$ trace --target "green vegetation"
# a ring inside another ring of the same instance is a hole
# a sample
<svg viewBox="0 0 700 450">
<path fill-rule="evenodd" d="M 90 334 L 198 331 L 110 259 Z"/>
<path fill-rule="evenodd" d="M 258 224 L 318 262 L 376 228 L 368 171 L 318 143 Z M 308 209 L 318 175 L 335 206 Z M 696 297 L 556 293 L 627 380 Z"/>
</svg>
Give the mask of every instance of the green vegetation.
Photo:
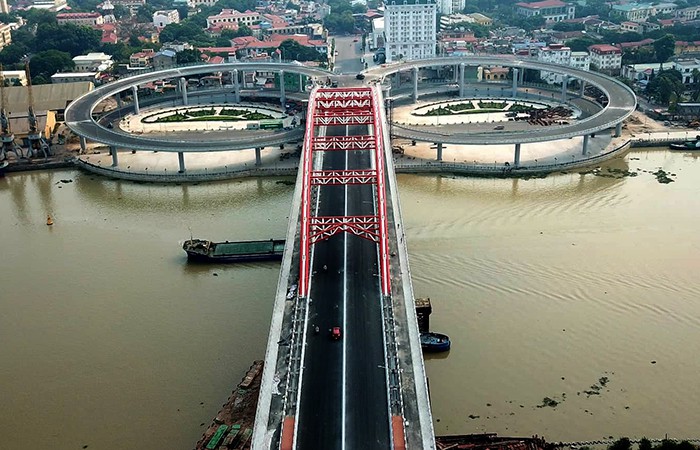
<svg viewBox="0 0 700 450">
<path fill-rule="evenodd" d="M 653 445 L 650 440 L 646 438 L 642 438 L 638 445 L 638 450 L 698 450 L 698 447 L 686 441 L 682 441 L 678 442 L 667 439 L 662 440 L 659 444 Z M 612 443 L 612 445 L 608 446 L 608 450 L 632 450 L 633 446 L 629 438 L 624 437 Z"/>
<path fill-rule="evenodd" d="M 262 120 L 273 119 L 273 116 L 268 114 L 240 109 L 222 109 L 218 115 L 213 107 L 212 108 L 197 110 L 183 112 L 177 111 L 172 114 L 157 118 L 152 122 L 157 123 L 188 122 L 203 121 L 233 121 Z"/>
<path fill-rule="evenodd" d="M 504 102 L 488 102 L 482 101 L 478 103 L 480 108 L 485 109 L 501 110 L 506 107 L 506 103 Z"/>
</svg>

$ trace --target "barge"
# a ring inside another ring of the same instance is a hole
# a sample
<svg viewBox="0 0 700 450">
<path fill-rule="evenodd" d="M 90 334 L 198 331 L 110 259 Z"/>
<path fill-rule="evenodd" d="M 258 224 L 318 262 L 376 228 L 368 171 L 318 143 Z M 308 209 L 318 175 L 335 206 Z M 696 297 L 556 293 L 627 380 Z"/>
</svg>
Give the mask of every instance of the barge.
<svg viewBox="0 0 700 450">
<path fill-rule="evenodd" d="M 446 335 L 438 333 L 432 332 L 421 332 L 420 335 L 421 346 L 423 351 L 429 353 L 445 352 L 450 350 L 451 344 L 450 338 Z"/>
<path fill-rule="evenodd" d="M 191 239 L 184 242 L 182 248 L 188 254 L 188 259 L 192 261 L 213 262 L 237 262 L 258 261 L 281 260 L 284 252 L 285 241 L 272 239 L 259 241 L 215 242 L 199 239 Z"/>
</svg>

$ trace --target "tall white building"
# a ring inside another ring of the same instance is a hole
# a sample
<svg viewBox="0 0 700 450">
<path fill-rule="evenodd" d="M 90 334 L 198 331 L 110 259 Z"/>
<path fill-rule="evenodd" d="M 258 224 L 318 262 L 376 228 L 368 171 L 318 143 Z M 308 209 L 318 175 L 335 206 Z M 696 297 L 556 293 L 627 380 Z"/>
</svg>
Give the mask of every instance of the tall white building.
<svg viewBox="0 0 700 450">
<path fill-rule="evenodd" d="M 409 60 L 416 60 L 434 57 L 436 53 L 436 5 L 433 0 L 388 0 L 385 4 L 385 38 L 386 62 L 396 61 L 400 59 Z"/>
<path fill-rule="evenodd" d="M 570 48 L 562 44 L 551 44 L 538 50 L 538 58 L 539 61 L 571 67 L 587 71 L 589 70 L 590 62 L 590 58 L 588 52 L 572 52 Z M 552 72 L 541 71 L 540 76 L 542 80 L 549 84 L 562 84 L 564 75 Z"/>
<path fill-rule="evenodd" d="M 456 14 L 462 12 L 466 5 L 466 0 L 439 0 L 438 5 L 438 12 L 444 15 Z"/>
</svg>

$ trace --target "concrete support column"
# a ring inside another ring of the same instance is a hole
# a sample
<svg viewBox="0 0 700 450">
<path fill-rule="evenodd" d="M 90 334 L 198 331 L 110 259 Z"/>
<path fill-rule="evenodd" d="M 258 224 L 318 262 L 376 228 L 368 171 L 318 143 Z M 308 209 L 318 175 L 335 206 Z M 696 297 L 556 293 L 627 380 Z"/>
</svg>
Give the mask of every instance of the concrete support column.
<svg viewBox="0 0 700 450">
<path fill-rule="evenodd" d="M 517 96 L 518 83 L 519 69 L 515 68 L 513 68 L 512 88 L 512 92 L 511 94 L 513 98 L 516 98 Z"/>
<path fill-rule="evenodd" d="M 455 64 L 453 73 L 454 77 L 454 82 L 457 83 L 459 82 L 459 66 Z"/>
<path fill-rule="evenodd" d="M 584 135 L 583 138 L 582 155 L 587 155 L 588 151 L 588 145 L 590 137 L 590 135 Z"/>
<path fill-rule="evenodd" d="M 280 84 L 280 99 L 282 107 L 284 108 L 286 101 L 285 85 L 284 76 L 284 71 L 280 70 L 279 74 Z"/>
<path fill-rule="evenodd" d="M 117 93 L 115 96 L 118 108 L 120 108 L 124 105 L 123 104 L 121 97 L 121 93 Z"/>
<path fill-rule="evenodd" d="M 515 167 L 519 167 L 520 163 L 521 149 L 521 145 L 522 144 L 519 143 L 515 144 L 514 161 L 514 165 Z"/>
<path fill-rule="evenodd" d="M 436 159 L 437 161 L 441 161 L 443 160 L 442 156 L 443 148 L 443 143 L 436 143 Z"/>
<path fill-rule="evenodd" d="M 569 79 L 568 75 L 564 75 L 562 79 L 561 99 L 562 103 L 566 103 L 567 99 L 567 91 Z"/>
<path fill-rule="evenodd" d="M 238 74 L 238 69 L 234 69 L 231 73 L 234 89 L 234 102 L 236 103 L 240 103 L 240 86 Z"/>
<path fill-rule="evenodd" d="M 413 69 L 413 102 L 416 103 L 418 99 L 418 79 L 419 69 L 415 66 Z"/>
<path fill-rule="evenodd" d="M 460 63 L 459 68 L 459 94 L 460 98 L 465 96 L 465 65 L 464 63 Z"/>
<path fill-rule="evenodd" d="M 622 122 L 618 122 L 620 123 L 617 123 L 615 129 L 615 133 L 614 137 L 619 137 L 621 136 L 622 128 Z"/>
<path fill-rule="evenodd" d="M 256 160 L 255 164 L 256 166 L 260 166 L 261 164 L 261 154 L 262 148 L 260 147 L 256 147 L 255 150 L 255 160 Z"/>
<path fill-rule="evenodd" d="M 190 103 L 188 103 L 187 84 L 187 80 L 183 77 L 181 77 L 179 81 L 180 89 L 181 89 L 182 101 L 183 105 L 186 106 Z"/>
<path fill-rule="evenodd" d="M 580 94 L 579 92 L 580 97 L 584 97 L 585 93 L 586 82 L 582 80 L 580 80 L 581 85 L 580 90 Z"/>
<path fill-rule="evenodd" d="M 303 76 L 300 72 L 299 77 L 299 93 L 304 92 L 304 85 Z"/>
<path fill-rule="evenodd" d="M 525 69 L 523 69 L 519 71 L 519 83 L 524 83 L 524 81 Z"/>
<path fill-rule="evenodd" d="M 184 173 L 186 170 L 184 158 L 184 152 L 178 152 L 178 157 L 179 169 L 178 173 Z"/>
<path fill-rule="evenodd" d="M 82 152 L 84 152 L 86 151 L 86 147 L 87 141 L 85 137 L 81 136 L 80 135 L 79 141 L 80 139 L 80 147 Z"/>
<path fill-rule="evenodd" d="M 118 161 L 117 148 L 114 146 L 110 146 L 110 151 L 112 158 L 112 167 L 116 167 L 118 165 Z"/>
<path fill-rule="evenodd" d="M 138 96 L 138 87 L 136 86 L 132 86 L 132 92 L 134 108 L 134 114 L 140 114 L 140 110 Z"/>
</svg>

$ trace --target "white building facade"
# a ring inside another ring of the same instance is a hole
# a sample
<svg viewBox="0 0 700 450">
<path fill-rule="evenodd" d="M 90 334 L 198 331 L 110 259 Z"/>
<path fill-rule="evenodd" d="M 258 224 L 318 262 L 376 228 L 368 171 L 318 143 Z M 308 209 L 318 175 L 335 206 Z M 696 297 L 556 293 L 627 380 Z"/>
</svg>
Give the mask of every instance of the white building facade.
<svg viewBox="0 0 700 450">
<path fill-rule="evenodd" d="M 411 2 L 407 0 L 398 2 L 393 0 L 385 4 L 385 35 L 386 63 L 399 60 L 416 60 L 434 57 L 436 53 L 436 4 L 431 0 L 415 0 Z"/>
<path fill-rule="evenodd" d="M 538 60 L 547 63 L 569 66 L 571 57 L 571 49 L 562 44 L 552 44 L 550 45 L 539 49 L 538 54 Z M 563 79 L 563 75 L 558 73 L 552 72 L 541 71 L 540 76 L 542 80 L 549 84 L 561 84 Z"/>
<path fill-rule="evenodd" d="M 164 10 L 156 11 L 153 15 L 153 25 L 158 28 L 163 28 L 168 25 L 174 23 L 179 23 L 179 12 L 175 9 L 171 10 Z"/>
<path fill-rule="evenodd" d="M 594 66 L 597 71 L 611 75 L 615 75 L 620 74 L 622 58 L 622 52 L 620 48 L 606 44 L 597 44 L 589 47 L 590 57 L 590 64 Z"/>
<path fill-rule="evenodd" d="M 465 9 L 466 4 L 466 0 L 438 0 L 438 12 L 444 15 L 448 15 L 458 13 Z"/>
<path fill-rule="evenodd" d="M 112 56 L 101 52 L 94 53 L 89 53 L 86 55 L 80 55 L 73 58 L 74 66 L 74 72 L 91 72 L 95 71 L 99 72 L 108 70 L 113 64 Z"/>
</svg>

